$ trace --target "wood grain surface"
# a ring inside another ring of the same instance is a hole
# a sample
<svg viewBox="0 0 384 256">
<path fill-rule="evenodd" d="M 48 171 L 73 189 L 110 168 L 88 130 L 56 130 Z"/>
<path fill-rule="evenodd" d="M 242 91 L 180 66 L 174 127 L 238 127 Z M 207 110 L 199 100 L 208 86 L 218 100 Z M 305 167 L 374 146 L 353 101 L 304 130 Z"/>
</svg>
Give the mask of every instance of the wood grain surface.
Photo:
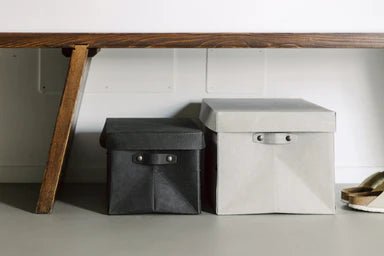
<svg viewBox="0 0 384 256">
<path fill-rule="evenodd" d="M 56 193 L 63 167 L 64 162 L 66 157 L 74 130 L 83 90 L 89 65 L 88 54 L 88 46 L 84 45 L 75 46 L 71 56 L 65 85 L 59 109 L 53 136 L 51 142 L 48 159 L 41 187 L 36 209 L 36 213 L 50 213 L 54 203 Z"/>
<path fill-rule="evenodd" d="M 91 48 L 384 48 L 384 33 L 0 33 L 0 48 L 72 48 L 76 45 L 87 45 Z"/>
</svg>

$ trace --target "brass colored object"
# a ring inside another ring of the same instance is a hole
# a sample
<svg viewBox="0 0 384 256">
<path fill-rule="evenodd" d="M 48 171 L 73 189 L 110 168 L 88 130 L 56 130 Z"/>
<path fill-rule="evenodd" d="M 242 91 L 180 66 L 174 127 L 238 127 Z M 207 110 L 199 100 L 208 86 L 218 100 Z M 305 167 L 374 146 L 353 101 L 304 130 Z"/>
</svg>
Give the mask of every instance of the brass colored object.
<svg viewBox="0 0 384 256">
<path fill-rule="evenodd" d="M 382 172 L 378 172 L 371 175 L 367 178 L 359 185 L 355 187 L 353 187 L 342 189 L 341 194 L 341 198 L 344 202 L 348 203 L 350 197 L 356 194 L 370 192 L 382 191 L 384 188 L 384 171 Z"/>
</svg>

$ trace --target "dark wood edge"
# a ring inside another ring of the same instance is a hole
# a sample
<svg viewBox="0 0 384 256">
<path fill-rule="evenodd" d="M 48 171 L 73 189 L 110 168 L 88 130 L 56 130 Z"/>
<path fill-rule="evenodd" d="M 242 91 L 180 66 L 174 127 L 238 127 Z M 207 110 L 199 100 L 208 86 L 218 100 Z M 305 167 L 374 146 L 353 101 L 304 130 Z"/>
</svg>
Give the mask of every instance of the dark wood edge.
<svg viewBox="0 0 384 256">
<path fill-rule="evenodd" d="M 74 48 L 62 48 L 62 53 L 65 57 L 69 57 L 68 58 L 72 56 L 72 51 L 73 53 Z M 96 56 L 99 51 L 101 50 L 97 48 L 88 48 L 88 57 L 91 57 L 89 58 Z"/>
<path fill-rule="evenodd" d="M 91 48 L 384 48 L 384 33 L 0 33 L 0 48 L 72 48 L 76 45 L 87 45 Z"/>
</svg>

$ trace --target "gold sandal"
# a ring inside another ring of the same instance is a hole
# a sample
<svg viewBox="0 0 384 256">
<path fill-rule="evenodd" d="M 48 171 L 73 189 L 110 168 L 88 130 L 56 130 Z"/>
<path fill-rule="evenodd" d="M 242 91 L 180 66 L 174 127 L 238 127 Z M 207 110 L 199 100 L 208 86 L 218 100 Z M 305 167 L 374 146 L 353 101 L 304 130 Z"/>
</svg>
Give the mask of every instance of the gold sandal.
<svg viewBox="0 0 384 256">
<path fill-rule="evenodd" d="M 346 203 L 349 203 L 349 199 L 352 195 L 356 194 L 361 193 L 371 192 L 376 189 L 383 184 L 384 184 L 384 172 L 378 172 L 371 175 L 367 178 L 359 185 L 355 187 L 345 188 L 341 190 L 341 200 Z"/>
</svg>

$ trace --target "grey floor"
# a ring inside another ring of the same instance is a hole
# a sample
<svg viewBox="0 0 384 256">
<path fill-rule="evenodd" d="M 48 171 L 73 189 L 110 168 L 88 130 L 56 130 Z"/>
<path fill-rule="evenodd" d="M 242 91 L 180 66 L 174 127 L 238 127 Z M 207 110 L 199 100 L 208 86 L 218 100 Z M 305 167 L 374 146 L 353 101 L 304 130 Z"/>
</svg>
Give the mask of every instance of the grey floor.
<svg viewBox="0 0 384 256">
<path fill-rule="evenodd" d="M 65 255 L 102 256 L 127 255 L 218 255 L 222 256 L 229 255 L 338 255 L 382 255 L 383 251 L 381 247 L 384 240 L 384 214 L 365 213 L 349 210 L 339 202 L 336 215 L 290 215 L 276 214 L 272 215 L 218 216 L 206 213 L 198 216 L 161 215 L 105 216 L 105 206 L 104 186 L 96 184 L 92 185 L 73 184 L 64 186 L 55 205 L 53 215 L 37 215 L 32 213 L 37 196 L 39 187 L 35 184 L 0 184 L 0 256 L 17 255 L 35 255 L 42 256 Z"/>
</svg>

